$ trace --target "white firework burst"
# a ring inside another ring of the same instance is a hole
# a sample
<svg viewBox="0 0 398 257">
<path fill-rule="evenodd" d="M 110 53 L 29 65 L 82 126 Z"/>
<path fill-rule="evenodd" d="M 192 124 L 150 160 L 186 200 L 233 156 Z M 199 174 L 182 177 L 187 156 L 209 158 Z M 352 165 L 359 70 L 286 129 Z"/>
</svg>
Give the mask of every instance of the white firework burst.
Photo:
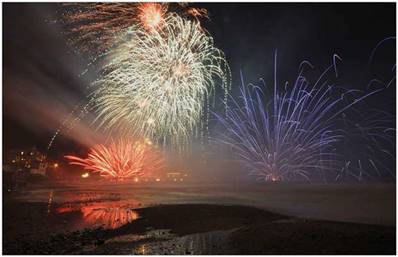
<svg viewBox="0 0 398 257">
<path fill-rule="evenodd" d="M 186 143 L 194 132 L 199 130 L 209 98 L 214 92 L 216 84 L 219 82 L 226 95 L 229 87 L 229 69 L 223 53 L 215 47 L 212 37 L 202 30 L 199 22 L 185 19 L 174 13 L 171 13 L 164 17 L 164 21 L 158 29 L 149 31 L 143 26 L 138 25 L 130 27 L 127 33 L 125 42 L 108 53 L 106 64 L 103 68 L 101 76 L 93 84 L 93 91 L 91 101 L 92 107 L 95 111 L 100 125 L 110 130 L 117 129 L 127 133 L 143 135 L 165 144 L 180 145 Z"/>
</svg>

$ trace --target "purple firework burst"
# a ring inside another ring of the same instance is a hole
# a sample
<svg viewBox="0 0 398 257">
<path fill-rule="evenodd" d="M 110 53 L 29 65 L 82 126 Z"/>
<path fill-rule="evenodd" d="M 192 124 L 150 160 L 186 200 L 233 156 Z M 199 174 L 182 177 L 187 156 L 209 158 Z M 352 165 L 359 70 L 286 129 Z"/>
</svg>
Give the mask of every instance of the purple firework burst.
<svg viewBox="0 0 398 257">
<path fill-rule="evenodd" d="M 277 57 L 275 53 L 275 66 L 274 83 L 270 88 L 262 79 L 258 85 L 245 85 L 241 74 L 242 79 L 239 98 L 231 98 L 225 117 L 215 114 L 225 129 L 219 142 L 230 147 L 249 170 L 251 174 L 256 176 L 260 180 L 272 181 L 326 179 L 342 177 L 342 166 L 347 173 L 347 159 L 342 158 L 342 153 L 339 149 L 339 145 L 349 133 L 341 125 L 343 117 L 367 98 L 383 90 L 382 88 L 366 92 L 358 90 L 340 87 L 327 82 L 326 78 L 330 72 L 337 76 L 336 60 L 341 59 L 335 54 L 333 58 L 333 62 L 314 83 L 310 83 L 303 74 L 304 65 L 313 66 L 308 62 L 304 62 L 300 65 L 299 74 L 292 85 L 286 84 L 282 87 L 276 83 L 276 61 Z M 380 118 L 369 117 L 368 124 L 375 127 Z M 368 139 L 373 136 L 371 127 L 368 131 L 362 130 Z M 383 130 L 387 132 L 388 128 L 383 125 Z M 352 173 L 359 177 L 357 171 Z"/>
</svg>

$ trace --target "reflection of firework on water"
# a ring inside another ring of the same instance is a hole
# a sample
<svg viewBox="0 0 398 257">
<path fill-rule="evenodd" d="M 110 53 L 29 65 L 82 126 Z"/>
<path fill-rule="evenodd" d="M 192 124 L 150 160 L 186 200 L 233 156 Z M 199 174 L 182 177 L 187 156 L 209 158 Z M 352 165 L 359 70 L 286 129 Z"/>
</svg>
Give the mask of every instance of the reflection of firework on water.
<svg viewBox="0 0 398 257">
<path fill-rule="evenodd" d="M 59 214 L 71 212 L 81 212 L 83 216 L 83 227 L 102 227 L 106 229 L 114 229 L 122 226 L 135 220 L 139 218 L 139 214 L 132 209 L 139 207 L 138 203 L 122 202 L 117 201 L 115 202 L 97 202 L 81 204 L 64 204 L 56 210 Z"/>
<path fill-rule="evenodd" d="M 285 88 L 281 89 L 275 82 L 273 89 L 267 89 L 263 92 L 260 87 L 265 87 L 265 84 L 257 86 L 245 86 L 242 81 L 240 102 L 233 100 L 232 107 L 228 108 L 226 118 L 217 116 L 225 128 L 225 137 L 221 142 L 229 146 L 234 150 L 244 163 L 257 178 L 271 181 L 296 179 L 303 178 L 309 180 L 315 177 L 325 179 L 336 176 L 344 165 L 344 161 L 336 151 L 336 144 L 340 142 L 345 134 L 337 124 L 342 113 L 350 110 L 368 97 L 383 89 L 379 89 L 366 94 L 362 93 L 353 100 L 347 103 L 347 96 L 352 95 L 355 90 L 348 90 L 328 84 L 324 78 L 329 71 L 336 70 L 335 62 L 321 76 L 313 86 L 302 76 L 302 68 L 295 82 L 291 87 L 286 83 Z M 368 136 L 375 136 L 370 131 L 366 131 Z"/>
<path fill-rule="evenodd" d="M 149 173 L 156 171 L 162 168 L 165 161 L 159 151 L 152 146 L 150 141 L 137 141 L 119 140 L 112 143 L 109 146 L 99 145 L 93 147 L 90 151 L 87 158 L 82 158 L 74 156 L 65 156 L 70 162 L 70 164 L 79 165 L 90 171 L 97 172 L 104 178 L 115 180 L 123 180 L 138 176 L 142 176 Z"/>
<path fill-rule="evenodd" d="M 226 92 L 228 88 L 228 75 L 225 71 L 227 64 L 221 51 L 214 47 L 212 38 L 200 29 L 199 23 L 182 18 L 176 15 L 170 15 L 165 18 L 164 24 L 160 29 L 149 33 L 144 29 L 137 27 L 131 29 L 132 38 L 113 50 L 108 55 L 108 64 L 103 69 L 103 75 L 93 83 L 94 91 L 92 95 L 92 103 L 101 126 L 111 130 L 117 128 L 129 133 L 136 133 L 147 136 L 157 141 L 168 141 L 176 145 L 186 142 L 188 136 L 198 128 L 202 117 L 206 111 L 204 104 L 215 89 L 216 80 L 219 79 Z"/>
<path fill-rule="evenodd" d="M 92 226 L 98 226 L 96 225 L 102 226 L 106 228 L 114 229 L 122 226 L 139 218 L 138 213 L 134 211 L 129 208 L 124 207 L 117 203 L 112 204 L 104 205 L 85 206 L 80 209 L 83 214 L 84 221 Z"/>
</svg>

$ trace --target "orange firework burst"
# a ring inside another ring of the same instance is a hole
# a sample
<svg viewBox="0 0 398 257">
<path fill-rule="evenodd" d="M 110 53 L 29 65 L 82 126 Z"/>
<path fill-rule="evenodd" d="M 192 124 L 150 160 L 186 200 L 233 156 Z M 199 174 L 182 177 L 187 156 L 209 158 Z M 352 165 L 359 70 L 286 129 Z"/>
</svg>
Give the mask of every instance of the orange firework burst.
<svg viewBox="0 0 398 257">
<path fill-rule="evenodd" d="M 138 16 L 143 27 L 144 27 L 149 31 L 157 30 L 162 24 L 164 21 L 164 16 L 167 11 L 167 6 L 166 4 L 156 3 L 140 3 L 138 6 L 139 13 Z"/>
<path fill-rule="evenodd" d="M 141 141 L 117 140 L 119 141 L 113 141 L 109 146 L 99 145 L 94 146 L 90 151 L 87 158 L 82 158 L 70 155 L 64 156 L 71 162 L 69 163 L 84 167 L 84 169 L 99 173 L 102 177 L 113 180 L 124 180 L 139 176 L 143 176 L 161 169 L 164 164 L 164 159 L 160 152 L 153 147 L 150 141 L 147 140 Z"/>
</svg>

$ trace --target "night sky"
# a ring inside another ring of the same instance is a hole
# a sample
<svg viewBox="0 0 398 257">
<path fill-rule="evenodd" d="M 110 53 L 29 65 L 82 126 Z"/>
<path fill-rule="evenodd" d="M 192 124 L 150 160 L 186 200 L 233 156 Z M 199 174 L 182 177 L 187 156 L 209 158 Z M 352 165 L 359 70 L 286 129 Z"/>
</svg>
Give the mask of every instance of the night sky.
<svg viewBox="0 0 398 257">
<path fill-rule="evenodd" d="M 395 40 L 387 41 L 377 52 L 370 67 L 368 62 L 372 49 L 383 39 L 395 36 L 396 12 L 396 4 L 277 4 L 200 3 L 191 5 L 206 8 L 210 14 L 210 20 L 203 23 L 214 38 L 216 46 L 224 51 L 232 71 L 232 94 L 235 94 L 240 83 L 239 73 L 241 69 L 246 83 L 257 81 L 262 77 L 271 84 L 273 78 L 274 52 L 278 51 L 277 69 L 280 82 L 295 79 L 300 61 L 309 60 L 315 67 L 315 71 L 321 71 L 331 64 L 333 54 L 338 54 L 343 60 L 339 66 L 341 75 L 340 80 L 354 88 L 364 88 L 370 79 L 377 78 L 385 82 L 393 76 L 392 68 L 395 63 Z M 10 3 L 3 6 L 3 150 L 34 145 L 44 150 L 55 130 L 78 102 L 84 100 L 87 85 L 92 77 L 78 77 L 86 64 L 86 60 L 76 54 L 67 46 L 65 37 L 60 27 L 50 21 L 57 19 L 57 12 L 63 8 L 60 4 L 24 4 Z M 373 98 L 374 104 L 391 112 L 395 113 L 395 84 L 388 91 Z M 54 151 L 61 153 L 77 147 L 67 137 L 59 137 Z"/>
</svg>

